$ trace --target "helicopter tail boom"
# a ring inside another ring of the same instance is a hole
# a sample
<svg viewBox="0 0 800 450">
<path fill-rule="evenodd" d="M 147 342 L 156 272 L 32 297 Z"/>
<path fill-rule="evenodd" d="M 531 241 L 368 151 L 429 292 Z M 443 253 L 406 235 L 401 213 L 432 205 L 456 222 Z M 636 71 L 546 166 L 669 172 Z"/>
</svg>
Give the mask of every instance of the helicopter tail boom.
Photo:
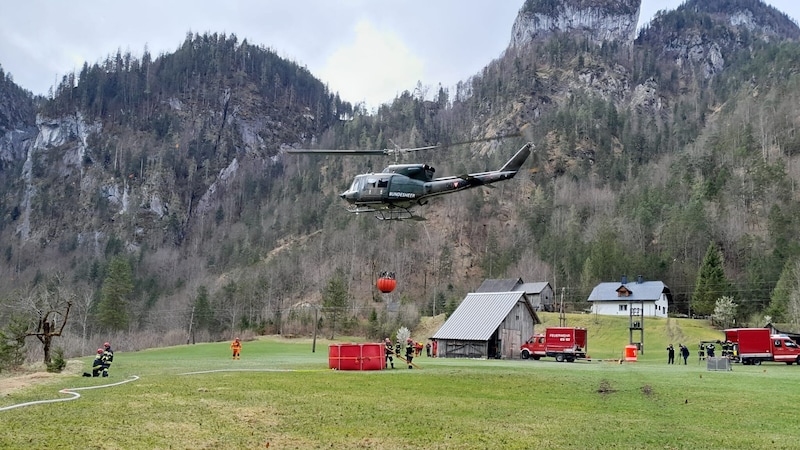
<svg viewBox="0 0 800 450">
<path fill-rule="evenodd" d="M 498 171 L 501 172 L 517 172 L 522 166 L 530 154 L 533 147 L 532 143 L 528 142 Z"/>
</svg>

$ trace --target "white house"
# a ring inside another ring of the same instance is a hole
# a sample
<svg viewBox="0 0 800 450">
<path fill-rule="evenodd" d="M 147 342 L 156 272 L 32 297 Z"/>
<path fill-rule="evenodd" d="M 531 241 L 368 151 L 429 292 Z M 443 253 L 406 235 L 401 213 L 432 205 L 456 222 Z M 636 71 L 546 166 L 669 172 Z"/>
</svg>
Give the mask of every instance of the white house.
<svg viewBox="0 0 800 450">
<path fill-rule="evenodd" d="M 629 283 L 624 275 L 621 282 L 607 282 L 598 284 L 591 293 L 588 300 L 592 305 L 591 312 L 600 315 L 613 315 L 622 316 L 639 315 L 639 311 L 631 310 L 635 308 L 643 308 L 642 315 L 646 317 L 661 317 L 666 318 L 668 314 L 668 305 L 671 298 L 671 293 L 668 287 L 661 281 L 644 281 L 640 275 L 635 282 Z"/>
</svg>

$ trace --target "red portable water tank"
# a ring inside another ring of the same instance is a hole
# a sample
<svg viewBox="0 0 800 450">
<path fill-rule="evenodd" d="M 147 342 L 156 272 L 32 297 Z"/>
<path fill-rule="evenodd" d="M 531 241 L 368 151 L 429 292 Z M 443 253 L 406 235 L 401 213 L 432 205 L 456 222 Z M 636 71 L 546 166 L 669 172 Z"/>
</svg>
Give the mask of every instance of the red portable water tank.
<svg viewBox="0 0 800 450">
<path fill-rule="evenodd" d="M 351 343 L 349 344 L 333 344 L 329 345 L 329 368 L 340 370 L 380 370 L 384 369 L 385 360 L 383 343 Z"/>
</svg>

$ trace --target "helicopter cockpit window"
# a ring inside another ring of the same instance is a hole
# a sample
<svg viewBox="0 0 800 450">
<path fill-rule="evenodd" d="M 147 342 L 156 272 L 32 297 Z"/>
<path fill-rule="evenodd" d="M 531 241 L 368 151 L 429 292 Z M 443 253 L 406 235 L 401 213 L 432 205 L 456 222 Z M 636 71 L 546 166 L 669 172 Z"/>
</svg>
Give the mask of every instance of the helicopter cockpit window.
<svg viewBox="0 0 800 450">
<path fill-rule="evenodd" d="M 360 191 L 364 181 L 363 177 L 356 177 L 353 182 L 349 190 L 352 192 L 356 192 Z"/>
</svg>

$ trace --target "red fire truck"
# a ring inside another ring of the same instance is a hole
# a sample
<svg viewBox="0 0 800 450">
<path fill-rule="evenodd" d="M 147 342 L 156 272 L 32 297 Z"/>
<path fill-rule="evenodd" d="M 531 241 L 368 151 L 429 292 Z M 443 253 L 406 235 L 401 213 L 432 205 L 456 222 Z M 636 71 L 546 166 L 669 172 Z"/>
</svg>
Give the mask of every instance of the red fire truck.
<svg viewBox="0 0 800 450">
<path fill-rule="evenodd" d="M 555 357 L 556 361 L 561 362 L 565 361 L 572 362 L 578 359 L 586 358 L 587 336 L 587 330 L 584 328 L 566 327 L 548 327 L 543 334 L 538 334 L 533 336 L 521 346 L 521 358 L 526 359 L 531 358 L 538 361 L 541 357 Z"/>
<path fill-rule="evenodd" d="M 772 335 L 769 328 L 739 328 L 725 330 L 726 341 L 733 345 L 733 359 L 741 361 L 744 365 L 752 364 L 759 365 L 763 361 L 769 361 L 784 362 L 790 365 L 794 363 L 800 364 L 800 347 L 789 337 L 781 335 Z"/>
</svg>

